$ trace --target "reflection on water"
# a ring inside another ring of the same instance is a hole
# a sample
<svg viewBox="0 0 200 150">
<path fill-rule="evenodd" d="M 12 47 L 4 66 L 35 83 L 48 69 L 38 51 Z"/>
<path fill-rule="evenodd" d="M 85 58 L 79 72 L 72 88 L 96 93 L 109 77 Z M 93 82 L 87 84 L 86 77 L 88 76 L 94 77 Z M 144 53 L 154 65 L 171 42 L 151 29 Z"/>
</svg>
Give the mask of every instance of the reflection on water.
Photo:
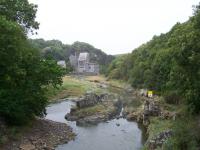
<svg viewBox="0 0 200 150">
<path fill-rule="evenodd" d="M 76 122 L 66 121 L 64 118 L 65 114 L 69 112 L 71 107 L 74 103 L 70 101 L 66 101 L 59 103 L 50 105 L 47 109 L 47 114 L 46 118 L 54 121 L 67 123 L 69 125 L 73 128 L 73 130 L 77 135 L 76 139 L 73 141 L 71 141 L 67 144 L 61 145 L 56 148 L 58 150 L 136 150 L 141 149 L 142 145 L 142 132 L 138 127 L 137 123 L 133 122 L 129 122 L 125 119 L 121 118 L 122 119 L 114 119 L 105 123 L 101 123 L 96 126 L 92 126 L 82 127 L 76 126 Z M 121 124 L 119 126 L 115 125 L 117 124 Z"/>
</svg>

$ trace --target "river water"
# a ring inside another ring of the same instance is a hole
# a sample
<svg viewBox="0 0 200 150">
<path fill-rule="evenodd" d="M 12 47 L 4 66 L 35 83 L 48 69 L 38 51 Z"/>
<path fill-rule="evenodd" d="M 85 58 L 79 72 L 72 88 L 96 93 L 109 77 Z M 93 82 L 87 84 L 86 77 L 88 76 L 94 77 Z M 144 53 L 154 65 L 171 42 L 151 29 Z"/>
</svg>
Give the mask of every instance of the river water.
<svg viewBox="0 0 200 150">
<path fill-rule="evenodd" d="M 142 148 L 143 143 L 142 132 L 139 128 L 137 123 L 133 122 L 129 122 L 125 119 L 122 118 L 118 119 L 114 119 L 104 123 L 99 123 L 98 125 L 94 126 L 88 126 L 84 127 L 76 126 L 76 123 L 71 121 L 66 121 L 64 117 L 70 110 L 70 108 L 75 104 L 71 101 L 65 101 L 58 103 L 49 105 L 49 107 L 47 107 L 47 114 L 46 119 L 48 119 L 59 122 L 66 123 L 73 128 L 73 130 L 77 135 L 74 141 L 70 141 L 68 144 L 60 145 L 55 149 L 58 150 L 138 150 Z"/>
</svg>

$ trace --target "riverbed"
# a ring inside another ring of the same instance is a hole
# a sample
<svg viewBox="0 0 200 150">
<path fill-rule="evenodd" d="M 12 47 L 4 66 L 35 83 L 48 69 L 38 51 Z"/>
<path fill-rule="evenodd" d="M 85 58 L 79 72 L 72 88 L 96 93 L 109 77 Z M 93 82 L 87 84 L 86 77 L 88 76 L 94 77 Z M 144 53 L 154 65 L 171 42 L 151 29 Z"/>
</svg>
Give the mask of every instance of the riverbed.
<svg viewBox="0 0 200 150">
<path fill-rule="evenodd" d="M 70 112 L 71 107 L 75 104 L 71 101 L 69 101 L 71 100 L 65 101 L 58 103 L 49 105 L 49 107 L 47 107 L 47 114 L 46 119 L 47 119 L 59 122 L 66 123 L 73 128 L 73 130 L 77 135 L 74 141 L 70 141 L 69 143 L 63 145 L 59 145 L 56 149 L 57 150 L 137 150 L 141 149 L 143 145 L 143 141 L 142 132 L 138 126 L 139 125 L 135 122 L 130 122 L 123 118 L 110 120 L 110 121 L 102 123 L 99 123 L 98 125 L 79 127 L 81 126 L 76 126 L 76 122 L 72 121 L 69 121 L 65 120 L 64 116 L 69 112 Z"/>
</svg>

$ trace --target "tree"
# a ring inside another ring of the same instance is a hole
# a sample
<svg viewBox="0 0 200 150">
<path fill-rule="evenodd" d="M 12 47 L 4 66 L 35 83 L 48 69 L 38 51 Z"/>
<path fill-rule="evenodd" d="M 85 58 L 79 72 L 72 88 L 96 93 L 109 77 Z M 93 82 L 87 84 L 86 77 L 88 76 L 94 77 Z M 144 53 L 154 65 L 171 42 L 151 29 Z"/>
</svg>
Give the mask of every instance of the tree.
<svg viewBox="0 0 200 150">
<path fill-rule="evenodd" d="M 0 116 L 4 118 L 8 123 L 15 124 L 21 124 L 25 123 L 31 119 L 36 116 L 40 116 L 45 114 L 45 108 L 47 103 L 47 99 L 45 96 L 45 87 L 51 83 L 54 87 L 58 84 L 62 84 L 62 78 L 63 72 L 62 68 L 58 66 L 54 60 L 41 60 L 40 57 L 39 51 L 31 48 L 20 26 L 16 23 L 8 20 L 4 17 L 0 16 L 0 69 L 1 67 L 0 74 Z"/>
<path fill-rule="evenodd" d="M 56 87 L 57 85 L 62 83 L 62 77 L 64 73 L 63 69 L 57 65 L 55 60 L 45 59 L 41 59 L 40 53 L 37 49 L 33 49 L 27 39 L 26 35 L 30 30 L 33 34 L 33 29 L 38 29 L 39 23 L 35 21 L 37 6 L 29 3 L 27 0 L 0 0 L 0 67 L 0 116 L 4 118 L 8 123 L 15 124 L 22 124 L 27 122 L 36 116 L 40 116 L 45 114 L 45 108 L 47 103 L 47 99 L 45 95 L 45 87 L 50 84 Z"/>
<path fill-rule="evenodd" d="M 18 24 L 22 26 L 26 33 L 27 32 L 30 30 L 33 34 L 33 30 L 39 28 L 39 23 L 35 21 L 37 9 L 37 5 L 31 4 L 27 1 L 29 0 L 0 0 L 0 14 L 1 16 L 5 16 L 7 20 L 14 21 L 12 22 L 17 22 Z"/>
<path fill-rule="evenodd" d="M 110 65 L 108 73 L 108 77 L 117 78 L 128 80 L 134 87 L 139 88 L 145 88 L 152 89 L 162 94 L 173 93 L 173 95 L 177 94 L 176 96 L 181 97 L 182 103 L 186 103 L 188 107 L 191 111 L 196 113 L 200 113 L 200 37 L 200 5 L 195 7 L 194 14 L 187 22 L 183 23 L 178 23 L 172 27 L 172 28 L 168 33 L 158 36 L 154 36 L 150 41 L 136 49 L 132 52 L 131 56 L 123 60 L 115 59 Z"/>
</svg>

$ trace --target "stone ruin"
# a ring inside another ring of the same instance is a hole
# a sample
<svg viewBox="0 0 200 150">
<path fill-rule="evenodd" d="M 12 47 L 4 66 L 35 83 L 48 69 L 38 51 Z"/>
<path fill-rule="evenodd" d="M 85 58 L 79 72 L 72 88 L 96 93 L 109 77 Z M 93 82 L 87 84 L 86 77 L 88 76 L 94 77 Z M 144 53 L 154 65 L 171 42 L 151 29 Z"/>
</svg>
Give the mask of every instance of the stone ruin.
<svg viewBox="0 0 200 150">
<path fill-rule="evenodd" d="M 96 105 L 96 104 L 100 103 L 104 102 L 102 101 L 108 98 L 108 94 L 102 94 L 98 95 L 94 93 L 86 93 L 84 97 L 79 99 L 76 103 L 77 108 L 83 108 Z"/>
<path fill-rule="evenodd" d="M 161 115 L 161 111 L 159 105 L 154 102 L 155 101 L 146 100 L 144 104 L 143 120 L 143 122 L 144 125 L 148 125 L 149 123 L 149 116 L 157 116 Z"/>
</svg>

